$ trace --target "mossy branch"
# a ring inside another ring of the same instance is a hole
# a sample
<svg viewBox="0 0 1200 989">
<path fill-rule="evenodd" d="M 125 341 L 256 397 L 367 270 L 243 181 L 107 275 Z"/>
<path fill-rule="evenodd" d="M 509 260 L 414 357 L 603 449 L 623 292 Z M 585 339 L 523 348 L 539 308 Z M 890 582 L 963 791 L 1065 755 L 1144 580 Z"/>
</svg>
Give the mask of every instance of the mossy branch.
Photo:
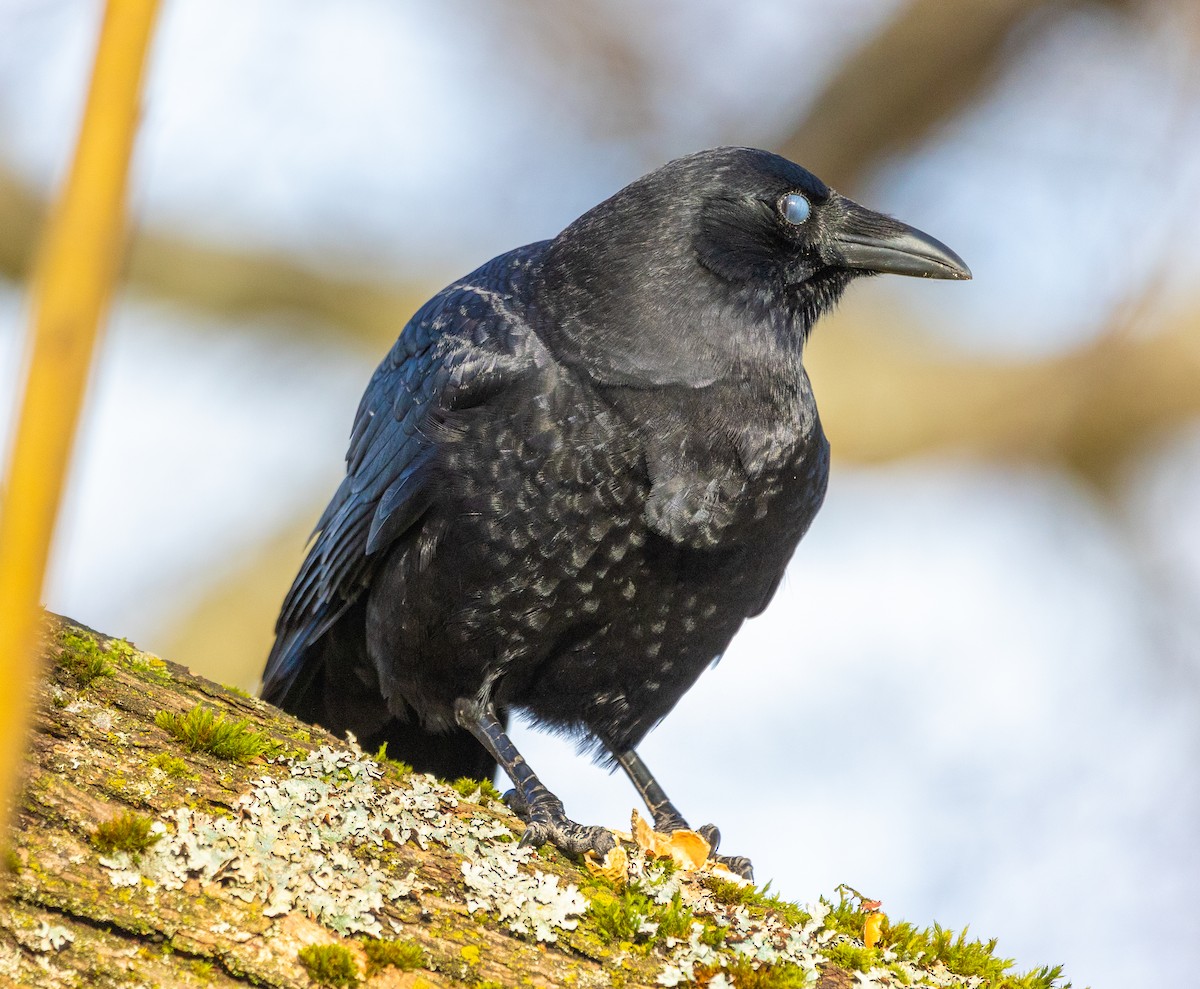
<svg viewBox="0 0 1200 989">
<path fill-rule="evenodd" d="M 676 870 L 633 849 L 625 885 L 615 886 L 545 848 L 536 854 L 515 841 L 523 829 L 477 780 L 441 785 L 380 753 L 377 760 L 236 690 L 219 686 L 130 646 L 58 618 L 44 629 L 49 672 L 41 687 L 16 844 L 0 888 L 0 983 L 73 986 L 309 986 L 416 987 L 618 986 L 639 989 L 670 985 L 721 985 L 718 975 L 742 989 L 830 989 L 854 984 L 853 968 L 874 969 L 879 978 L 918 981 L 922 966 L 938 965 L 942 985 L 964 985 L 964 972 L 1006 989 L 1049 989 L 1059 976 L 1053 969 L 1017 975 L 989 942 L 942 930 L 883 923 L 856 894 L 805 908 L 740 883 Z M 105 673 L 89 678 L 78 674 L 101 664 Z M 877 931 L 870 947 L 863 938 L 873 922 Z M 787 944 L 810 946 L 791 956 Z"/>
</svg>

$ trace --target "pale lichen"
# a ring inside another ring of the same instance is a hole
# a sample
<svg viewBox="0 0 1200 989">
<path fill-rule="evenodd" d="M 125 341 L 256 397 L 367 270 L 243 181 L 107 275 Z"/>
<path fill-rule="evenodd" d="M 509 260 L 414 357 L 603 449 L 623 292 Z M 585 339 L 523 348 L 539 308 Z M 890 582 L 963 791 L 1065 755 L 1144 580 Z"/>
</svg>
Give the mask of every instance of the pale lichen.
<svg viewBox="0 0 1200 989">
<path fill-rule="evenodd" d="M 577 919 L 587 909 L 588 901 L 573 884 L 561 888 L 557 877 L 535 870 L 531 874 L 519 867 L 533 856 L 529 847 L 500 844 L 481 848 L 477 858 L 462 861 L 461 870 L 465 883 L 472 894 L 467 903 L 469 910 L 490 909 L 514 932 L 533 936 L 537 941 L 552 942 L 557 940 L 556 930 L 574 930 L 578 923 Z"/>
<path fill-rule="evenodd" d="M 43 920 L 31 931 L 18 933 L 18 940 L 26 947 L 33 951 L 44 954 L 63 950 L 75 942 L 75 935 L 68 929 L 60 925 L 52 925 Z"/>
<path fill-rule="evenodd" d="M 454 791 L 424 775 L 411 775 L 403 787 L 378 788 L 384 769 L 360 753 L 323 747 L 299 760 L 286 762 L 287 777 L 263 776 L 234 805 L 233 817 L 218 817 L 190 807 L 177 807 L 157 823 L 164 835 L 136 867 L 125 855 L 103 858 L 114 886 L 147 882 L 150 888 L 179 889 L 190 879 L 225 883 L 231 896 L 262 902 L 267 917 L 300 910 L 341 934 L 383 935 L 379 915 L 386 904 L 422 888 L 414 873 L 398 878 L 379 862 L 386 846 L 412 842 L 425 850 L 435 843 L 463 857 L 471 909 L 493 909 L 511 929 L 546 942 L 555 940 L 554 929 L 570 929 L 588 904 L 572 885 L 560 889 L 557 878 L 527 867 L 535 852 L 506 840 L 512 835 L 501 821 L 485 816 L 462 817 L 452 813 L 460 801 Z"/>
<path fill-rule="evenodd" d="M 277 760 L 276 774 L 259 777 L 225 816 L 186 806 L 167 812 L 152 827 L 157 840 L 136 863 L 127 851 L 100 858 L 114 887 L 141 887 L 148 893 L 181 889 L 191 880 L 225 887 L 226 895 L 254 904 L 267 919 L 298 911 L 341 934 L 377 937 L 403 930 L 387 906 L 429 888 L 396 852 L 406 844 L 444 849 L 458 856 L 468 912 L 494 917 L 503 927 L 531 941 L 556 942 L 562 932 L 576 932 L 571 938 L 602 937 L 589 896 L 557 875 L 539 868 L 535 850 L 518 844 L 502 819 L 482 812 L 462 814 L 460 795 L 423 773 L 406 775 L 397 786 L 384 785 L 385 768 L 358 750 L 324 747 L 299 758 Z M 646 956 L 658 985 L 802 985 L 816 983 L 821 966 L 857 950 L 872 962 L 856 973 L 856 987 L 978 987 L 984 983 L 977 975 L 959 975 L 932 958 L 903 957 L 887 945 L 871 950 L 853 936 L 828 902 L 798 908 L 752 889 L 730 888 L 709 876 L 673 870 L 635 848 L 628 853 L 628 884 L 614 893 L 586 881 L 596 901 L 617 896 L 629 901 L 629 948 Z M 439 896 L 453 898 L 464 893 L 441 887 Z M 787 978 L 770 981 L 776 971 Z"/>
</svg>

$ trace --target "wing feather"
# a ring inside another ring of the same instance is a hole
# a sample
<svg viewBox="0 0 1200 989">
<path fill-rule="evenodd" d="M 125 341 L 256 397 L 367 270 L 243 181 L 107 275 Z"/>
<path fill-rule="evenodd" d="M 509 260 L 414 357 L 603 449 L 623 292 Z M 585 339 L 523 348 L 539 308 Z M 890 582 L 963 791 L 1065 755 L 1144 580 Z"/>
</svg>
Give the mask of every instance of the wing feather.
<svg viewBox="0 0 1200 989">
<path fill-rule="evenodd" d="M 310 649 L 368 587 L 376 567 L 389 549 L 410 535 L 438 495 L 430 481 L 441 449 L 454 439 L 452 430 L 437 428 L 447 415 L 489 400 L 534 364 L 530 345 L 535 340 L 520 316 L 519 298 L 530 267 L 546 246 L 542 242 L 500 257 L 435 296 L 414 316 L 371 378 L 357 410 L 346 457 L 347 474 L 316 526 L 308 554 L 284 602 L 276 626 L 276 640 L 264 672 L 263 698 L 287 708 L 289 699 L 307 690 L 313 673 L 305 668 Z"/>
</svg>

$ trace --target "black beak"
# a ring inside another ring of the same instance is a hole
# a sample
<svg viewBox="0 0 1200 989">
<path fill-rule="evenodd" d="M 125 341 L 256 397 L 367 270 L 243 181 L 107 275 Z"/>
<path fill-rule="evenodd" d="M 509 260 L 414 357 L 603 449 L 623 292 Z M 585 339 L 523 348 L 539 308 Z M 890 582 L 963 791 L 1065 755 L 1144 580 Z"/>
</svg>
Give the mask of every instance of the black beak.
<svg viewBox="0 0 1200 989">
<path fill-rule="evenodd" d="M 943 243 L 917 229 L 879 213 L 868 210 L 847 199 L 843 199 L 844 213 L 832 231 L 833 249 L 836 262 L 845 267 L 875 272 L 943 279 L 966 280 L 972 277 L 970 270 L 962 259 Z"/>
</svg>

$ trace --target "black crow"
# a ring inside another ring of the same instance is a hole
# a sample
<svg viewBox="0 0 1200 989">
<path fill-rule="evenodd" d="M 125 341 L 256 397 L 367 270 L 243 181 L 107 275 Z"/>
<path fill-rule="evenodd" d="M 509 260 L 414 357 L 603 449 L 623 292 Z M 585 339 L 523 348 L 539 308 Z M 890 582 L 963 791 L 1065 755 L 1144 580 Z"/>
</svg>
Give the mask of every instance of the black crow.
<svg viewBox="0 0 1200 989">
<path fill-rule="evenodd" d="M 345 478 L 318 523 L 314 542 L 282 608 L 262 696 L 286 710 L 372 745 L 388 740 L 388 754 L 444 776 L 490 775 L 497 761 L 515 785 L 511 799 L 528 824 L 525 840 L 603 855 L 614 843 L 607 829 L 575 824 L 510 743 L 504 713 L 521 710 L 539 725 L 570 732 L 629 773 L 661 832 L 688 827 L 634 750 L 728 644 L 745 619 L 763 611 L 825 494 L 830 455 L 801 355 L 809 331 L 855 277 L 876 272 L 965 280 L 970 271 L 948 247 L 912 227 L 853 203 L 789 160 L 750 148 L 718 148 L 680 158 L 632 183 L 549 239 L 502 254 L 434 296 L 411 320 L 368 384 L 352 428 Z M 724 859 L 747 875 L 746 859 Z"/>
</svg>

